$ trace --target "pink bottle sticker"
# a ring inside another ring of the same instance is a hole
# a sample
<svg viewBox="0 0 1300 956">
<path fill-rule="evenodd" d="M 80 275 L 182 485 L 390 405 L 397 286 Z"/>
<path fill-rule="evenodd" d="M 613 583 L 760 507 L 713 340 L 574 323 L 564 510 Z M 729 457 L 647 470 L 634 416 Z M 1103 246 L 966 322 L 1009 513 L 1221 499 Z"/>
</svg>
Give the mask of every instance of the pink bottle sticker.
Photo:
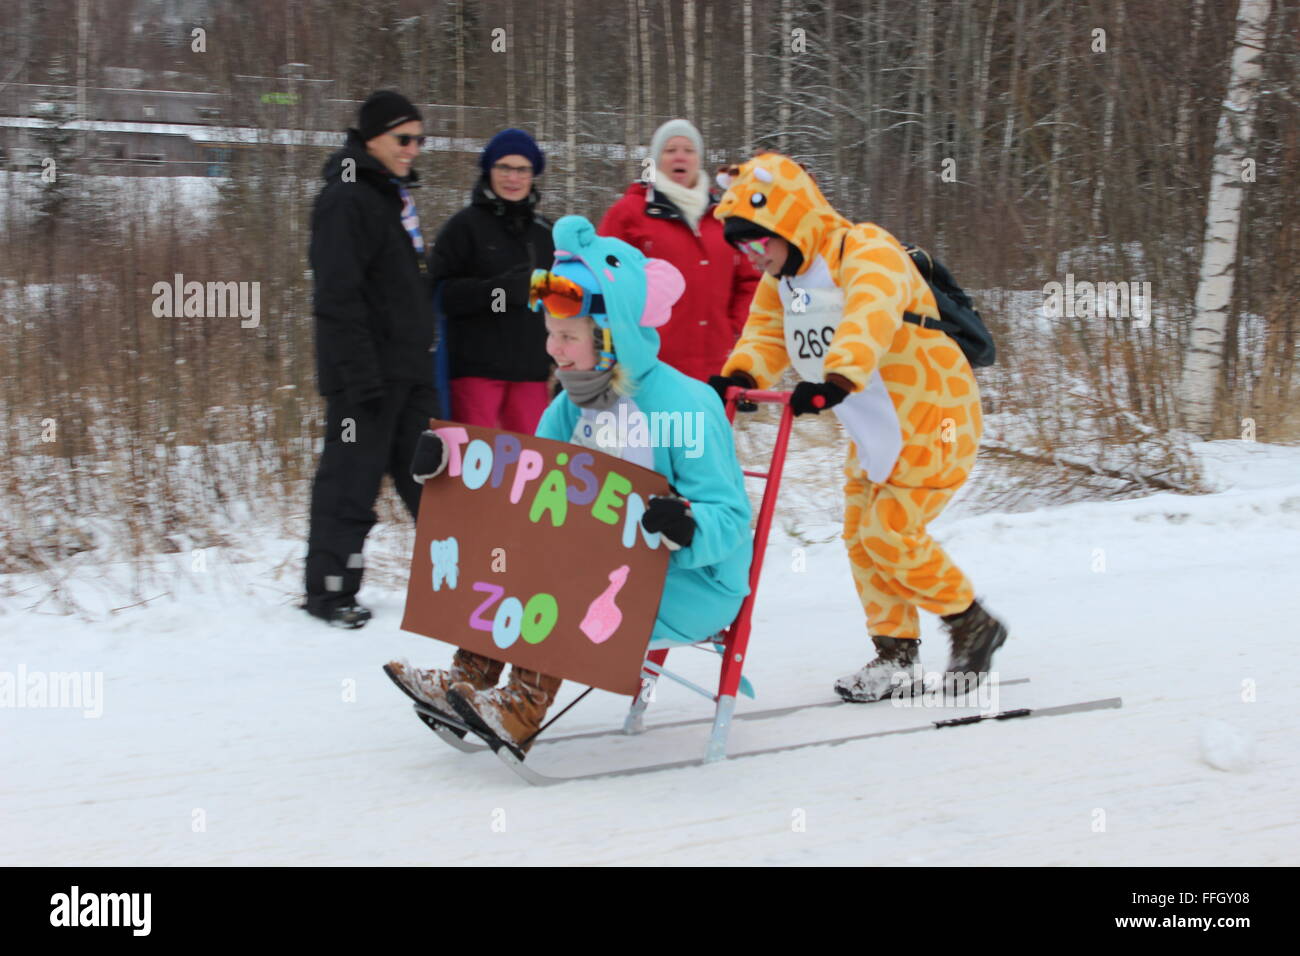
<svg viewBox="0 0 1300 956">
<path fill-rule="evenodd" d="M 579 628 L 593 643 L 600 644 L 609 639 L 621 624 L 623 617 L 622 612 L 615 603 L 615 597 L 626 582 L 631 568 L 627 565 L 623 565 L 609 574 L 610 585 L 591 602 Z"/>
</svg>

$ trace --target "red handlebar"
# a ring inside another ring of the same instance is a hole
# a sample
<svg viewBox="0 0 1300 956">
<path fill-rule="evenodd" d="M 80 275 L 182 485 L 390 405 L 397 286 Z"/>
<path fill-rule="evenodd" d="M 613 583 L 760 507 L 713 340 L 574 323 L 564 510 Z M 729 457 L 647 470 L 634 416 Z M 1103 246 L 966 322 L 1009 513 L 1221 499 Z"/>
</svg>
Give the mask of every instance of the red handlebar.
<svg viewBox="0 0 1300 956">
<path fill-rule="evenodd" d="M 788 404 L 791 393 L 784 391 L 758 390 L 758 389 L 749 390 L 736 386 L 728 386 L 726 393 L 726 401 L 748 401 L 758 403 L 767 403 Z"/>
</svg>

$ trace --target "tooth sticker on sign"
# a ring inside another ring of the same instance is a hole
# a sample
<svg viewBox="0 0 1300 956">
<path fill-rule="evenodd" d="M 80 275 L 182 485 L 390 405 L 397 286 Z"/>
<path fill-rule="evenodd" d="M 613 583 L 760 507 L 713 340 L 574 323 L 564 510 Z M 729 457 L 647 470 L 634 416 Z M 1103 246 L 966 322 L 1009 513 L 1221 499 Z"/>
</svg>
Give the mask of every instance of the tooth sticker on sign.
<svg viewBox="0 0 1300 956">
<path fill-rule="evenodd" d="M 458 544 L 456 539 L 452 537 L 445 540 L 435 540 L 430 542 L 429 549 L 430 557 L 433 563 L 432 580 L 432 587 L 434 591 L 440 590 L 442 584 L 446 583 L 448 587 L 453 589 L 457 586 L 458 574 Z"/>
</svg>

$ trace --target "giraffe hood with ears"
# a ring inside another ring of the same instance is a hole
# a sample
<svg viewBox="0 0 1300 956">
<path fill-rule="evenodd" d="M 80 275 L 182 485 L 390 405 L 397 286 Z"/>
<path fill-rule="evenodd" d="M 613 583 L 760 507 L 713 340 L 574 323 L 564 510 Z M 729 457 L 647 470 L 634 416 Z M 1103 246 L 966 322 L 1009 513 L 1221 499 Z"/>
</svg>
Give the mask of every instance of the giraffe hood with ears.
<svg viewBox="0 0 1300 956">
<path fill-rule="evenodd" d="M 745 219 L 774 233 L 798 248 L 803 260 L 800 272 L 804 271 L 825 246 L 832 235 L 837 237 L 852 224 L 832 208 L 810 175 L 792 159 L 776 153 L 764 153 L 741 165 L 737 174 L 720 174 L 719 182 L 727 191 L 713 213 L 720 221 L 732 217 Z"/>
</svg>

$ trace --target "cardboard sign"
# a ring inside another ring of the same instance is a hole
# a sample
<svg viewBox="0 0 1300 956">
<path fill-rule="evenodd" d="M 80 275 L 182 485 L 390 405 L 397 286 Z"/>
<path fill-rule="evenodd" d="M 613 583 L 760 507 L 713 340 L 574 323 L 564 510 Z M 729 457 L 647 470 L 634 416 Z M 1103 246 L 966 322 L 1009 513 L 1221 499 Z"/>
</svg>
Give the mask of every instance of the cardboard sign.
<svg viewBox="0 0 1300 956">
<path fill-rule="evenodd" d="M 670 552 L 657 535 L 646 532 L 639 523 L 650 495 L 669 492 L 664 476 L 596 450 L 521 434 L 436 420 L 429 426 L 443 437 L 449 457 L 446 471 L 424 483 L 402 628 L 493 658 L 617 693 L 635 695 L 641 688 L 641 667 L 660 602 Z"/>
</svg>

